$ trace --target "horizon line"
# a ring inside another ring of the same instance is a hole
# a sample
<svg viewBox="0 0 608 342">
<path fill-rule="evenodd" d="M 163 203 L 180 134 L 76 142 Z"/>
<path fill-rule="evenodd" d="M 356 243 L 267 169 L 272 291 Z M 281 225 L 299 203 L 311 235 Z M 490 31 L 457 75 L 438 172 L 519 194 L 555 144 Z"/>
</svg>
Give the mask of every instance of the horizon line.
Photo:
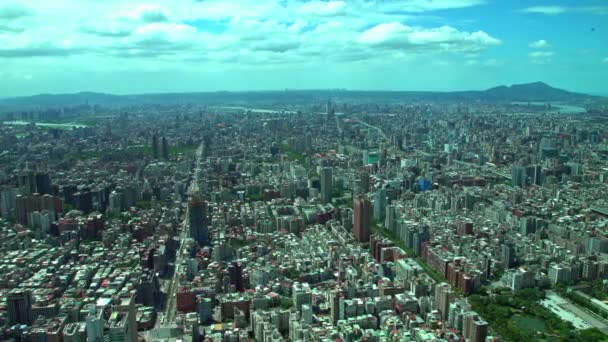
<svg viewBox="0 0 608 342">
<path fill-rule="evenodd" d="M 599 96 L 603 97 L 608 96 L 608 94 L 592 93 L 573 91 L 562 88 L 557 88 L 542 81 L 536 81 L 532 82 L 503 84 L 487 88 L 452 90 L 408 90 L 386 89 L 362 89 L 340 88 L 294 88 L 272 89 L 246 90 L 202 90 L 180 91 L 160 91 L 124 93 L 118 93 L 99 91 L 85 90 L 70 92 L 63 92 L 57 93 L 47 92 L 35 93 L 28 95 L 4 96 L 0 96 L 0 100 L 41 96 L 54 96 L 69 95 L 88 94 L 86 93 L 121 97 L 130 96 L 159 95 L 168 94 L 184 94 L 207 93 L 252 93 L 302 91 L 330 91 L 353 92 L 392 92 L 396 93 L 405 92 L 436 93 L 473 92 L 481 92 L 500 87 L 510 87 L 518 85 L 543 84 L 548 86 L 554 89 L 568 91 L 568 92 L 594 96 Z"/>
</svg>

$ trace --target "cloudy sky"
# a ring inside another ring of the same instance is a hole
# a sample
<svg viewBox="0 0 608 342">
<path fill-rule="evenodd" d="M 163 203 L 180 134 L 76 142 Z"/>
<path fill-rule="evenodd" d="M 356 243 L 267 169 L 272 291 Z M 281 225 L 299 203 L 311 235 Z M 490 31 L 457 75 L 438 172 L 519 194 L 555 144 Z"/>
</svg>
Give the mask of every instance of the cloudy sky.
<svg viewBox="0 0 608 342">
<path fill-rule="evenodd" d="M 123 94 L 157 92 L 330 88 L 412 90 L 449 90 L 482 89 L 502 84 L 542 81 L 567 89 L 608 95 L 608 3 L 604 0 L 551 1 L 505 0 L 357 0 L 348 1 L 254 0 L 0 0 L 0 97 L 44 93 L 95 91 Z"/>
</svg>

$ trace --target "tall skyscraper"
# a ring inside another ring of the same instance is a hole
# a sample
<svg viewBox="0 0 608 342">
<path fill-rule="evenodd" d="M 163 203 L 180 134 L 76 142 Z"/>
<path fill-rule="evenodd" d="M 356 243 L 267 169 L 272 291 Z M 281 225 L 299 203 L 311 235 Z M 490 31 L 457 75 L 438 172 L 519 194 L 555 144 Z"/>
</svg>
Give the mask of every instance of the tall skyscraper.
<svg viewBox="0 0 608 342">
<path fill-rule="evenodd" d="M 236 291 L 241 292 L 243 292 L 245 289 L 243 278 L 243 268 L 241 263 L 239 262 L 232 262 L 230 266 L 228 268 L 231 284 L 235 286 Z"/>
<path fill-rule="evenodd" d="M 210 241 L 209 236 L 209 232 L 207 222 L 207 203 L 196 195 L 193 195 L 189 202 L 189 229 L 190 237 L 196 241 L 200 246 L 204 246 L 208 245 Z"/>
<path fill-rule="evenodd" d="M 35 174 L 36 192 L 41 194 L 42 195 L 51 193 L 51 182 L 50 177 L 48 172 L 40 172 Z"/>
<path fill-rule="evenodd" d="M 321 184 L 321 198 L 323 203 L 327 203 L 331 202 L 332 194 L 333 190 L 332 181 L 332 167 L 323 167 L 321 170 L 320 180 Z"/>
<path fill-rule="evenodd" d="M 449 306 L 451 302 L 455 296 L 454 292 L 452 290 L 450 285 L 446 283 L 441 283 L 435 287 L 435 304 L 436 308 L 441 314 L 443 320 L 446 320 L 448 318 Z"/>
<path fill-rule="evenodd" d="M 168 142 L 165 136 L 162 139 L 162 156 L 164 160 L 168 160 L 169 158 L 169 151 Z"/>
<path fill-rule="evenodd" d="M 501 245 L 501 260 L 505 269 L 512 268 L 515 264 L 515 249 L 513 243 L 506 243 Z"/>
<path fill-rule="evenodd" d="M 86 318 L 86 329 L 87 341 L 99 342 L 103 340 L 104 334 L 104 327 L 103 310 L 97 311 L 96 305 L 92 304 L 90 305 L 88 314 Z"/>
<path fill-rule="evenodd" d="M 386 212 L 386 202 L 387 196 L 386 189 L 382 188 L 376 192 L 374 200 L 373 209 L 373 213 L 374 219 L 375 219 L 381 222 L 384 220 Z"/>
<path fill-rule="evenodd" d="M 24 324 L 29 325 L 32 321 L 32 295 L 30 291 L 18 291 L 14 290 L 9 293 L 7 297 L 7 301 L 8 319 L 10 325 L 19 324 Z"/>
<path fill-rule="evenodd" d="M 520 187 L 525 188 L 528 184 L 527 170 L 525 166 L 516 165 L 512 167 L 512 175 L 511 179 L 513 187 Z"/>
<path fill-rule="evenodd" d="M 339 289 L 335 289 L 330 291 L 330 311 L 332 323 L 336 327 L 338 320 L 344 319 L 344 297 Z"/>
<path fill-rule="evenodd" d="M 25 169 L 18 174 L 18 185 L 22 194 L 26 195 L 30 195 L 36 192 L 36 182 L 35 175 L 34 171 L 30 169 L 27 163 Z"/>
<path fill-rule="evenodd" d="M 158 159 L 159 155 L 159 144 L 158 137 L 155 133 L 152 137 L 152 147 L 153 157 L 154 159 Z"/>
<path fill-rule="evenodd" d="M 368 242 L 370 237 L 371 213 L 372 215 L 371 202 L 362 196 L 357 196 L 354 201 L 354 218 L 353 233 L 357 241 L 362 242 Z"/>
</svg>

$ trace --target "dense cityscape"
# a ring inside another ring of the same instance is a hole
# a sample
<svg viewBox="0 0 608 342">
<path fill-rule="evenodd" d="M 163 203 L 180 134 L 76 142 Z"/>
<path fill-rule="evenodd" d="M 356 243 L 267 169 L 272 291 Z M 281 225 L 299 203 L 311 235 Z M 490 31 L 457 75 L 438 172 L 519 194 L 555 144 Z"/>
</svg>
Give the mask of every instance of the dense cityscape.
<svg viewBox="0 0 608 342">
<path fill-rule="evenodd" d="M 312 98 L 235 104 L 144 104 L 116 107 L 88 104 L 3 111 L 0 119 L 0 341 L 420 341 L 599 341 L 608 339 L 608 201 L 608 126 L 605 103 L 592 97 L 578 107 L 548 103 L 489 101 L 357 101 L 344 97 L 315 94 Z"/>
</svg>

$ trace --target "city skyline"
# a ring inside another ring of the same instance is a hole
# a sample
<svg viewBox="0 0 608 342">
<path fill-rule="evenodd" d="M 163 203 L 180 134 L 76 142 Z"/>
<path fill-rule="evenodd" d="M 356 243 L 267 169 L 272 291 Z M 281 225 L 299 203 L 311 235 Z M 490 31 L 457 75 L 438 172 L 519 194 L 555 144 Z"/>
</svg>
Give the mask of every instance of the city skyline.
<svg viewBox="0 0 608 342">
<path fill-rule="evenodd" d="M 25 0 L 0 4 L 0 59 L 5 67 L 0 72 L 0 97 L 87 91 L 122 94 L 177 92 L 294 89 L 411 90 L 443 91 L 488 89 L 495 86 L 542 81 L 559 88 L 599 95 L 608 94 L 608 88 L 596 80 L 608 77 L 608 52 L 602 42 L 608 8 L 599 1 L 527 2 L 523 4 L 473 0 L 461 1 L 272 1 L 106 1 L 102 3 L 63 0 L 53 3 Z"/>
</svg>

